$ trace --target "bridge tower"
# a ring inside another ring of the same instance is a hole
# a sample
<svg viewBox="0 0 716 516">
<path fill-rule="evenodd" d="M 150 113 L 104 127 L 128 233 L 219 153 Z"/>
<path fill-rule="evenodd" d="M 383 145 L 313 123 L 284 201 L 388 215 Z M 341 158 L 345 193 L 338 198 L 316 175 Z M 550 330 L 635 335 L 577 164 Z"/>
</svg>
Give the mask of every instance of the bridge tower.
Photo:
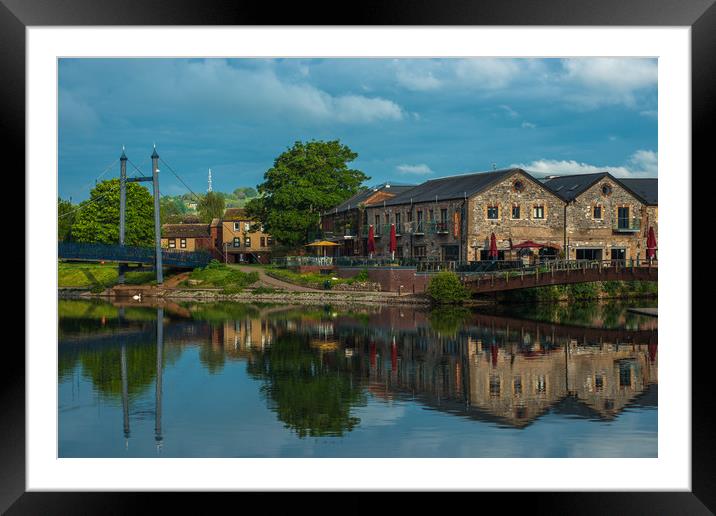
<svg viewBox="0 0 716 516">
<path fill-rule="evenodd" d="M 122 153 L 120 160 L 120 199 L 119 242 L 120 246 L 125 246 L 125 230 L 126 208 L 126 187 L 127 179 L 126 170 L 127 158 L 123 145 Z M 118 284 L 125 284 L 125 266 L 120 263 L 118 267 Z"/>
<path fill-rule="evenodd" d="M 120 210 L 119 233 L 119 240 L 120 246 L 125 246 L 126 191 L 126 182 L 135 182 L 152 181 L 153 185 L 154 209 L 155 243 L 155 267 L 157 283 L 162 285 L 163 281 L 163 269 L 161 242 L 160 207 L 159 178 L 158 160 L 159 156 L 154 145 L 153 153 L 151 157 L 152 161 L 152 177 L 139 177 L 127 178 L 126 173 L 126 163 L 128 159 L 125 154 L 124 149 L 120 158 Z M 124 274 L 126 270 L 126 266 L 120 263 L 118 283 L 124 283 Z"/>
<path fill-rule="evenodd" d="M 154 214 L 155 236 L 155 246 L 156 254 L 155 263 L 157 283 L 162 285 L 163 281 L 161 239 L 160 210 L 159 174 L 158 163 L 159 156 L 156 150 L 156 146 L 155 146 L 151 157 L 152 161 L 152 175 L 154 202 Z"/>
</svg>

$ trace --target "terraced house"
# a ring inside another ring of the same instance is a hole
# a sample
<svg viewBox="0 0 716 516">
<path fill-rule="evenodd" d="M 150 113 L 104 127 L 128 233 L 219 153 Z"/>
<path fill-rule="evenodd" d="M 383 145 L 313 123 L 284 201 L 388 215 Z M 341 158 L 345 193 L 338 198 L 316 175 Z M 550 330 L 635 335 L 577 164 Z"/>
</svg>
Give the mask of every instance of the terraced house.
<svg viewBox="0 0 716 516">
<path fill-rule="evenodd" d="M 229 208 L 225 212 L 221 222 L 221 250 L 226 255 L 226 260 L 232 263 L 269 263 L 271 249 L 273 245 L 273 239 L 269 234 L 265 233 L 257 222 L 248 217 L 244 209 L 240 208 Z"/>
<path fill-rule="evenodd" d="M 653 228 L 658 239 L 658 182 L 657 178 L 639 179 L 619 179 L 606 172 L 592 174 L 564 176 L 550 179 L 544 184 L 565 201 L 566 225 L 565 229 L 567 254 L 567 259 L 620 260 L 640 260 L 646 258 L 646 244 L 649 228 Z"/>
<path fill-rule="evenodd" d="M 378 205 L 366 206 L 365 224 L 374 226 L 377 255 L 389 255 L 389 237 L 391 225 L 395 224 L 398 243 L 397 256 L 422 260 L 449 261 L 476 261 L 488 259 L 491 236 L 494 232 L 498 248 L 499 259 L 515 258 L 519 245 L 531 240 L 539 240 L 541 252 L 556 255 L 564 246 L 565 201 L 522 169 L 513 169 L 466 174 L 430 180 Z"/>
</svg>

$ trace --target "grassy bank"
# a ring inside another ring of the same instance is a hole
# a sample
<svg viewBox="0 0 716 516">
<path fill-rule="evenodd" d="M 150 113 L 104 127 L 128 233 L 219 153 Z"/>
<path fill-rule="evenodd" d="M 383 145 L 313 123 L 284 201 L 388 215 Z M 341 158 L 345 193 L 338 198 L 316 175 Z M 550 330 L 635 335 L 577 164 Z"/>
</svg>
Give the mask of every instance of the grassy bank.
<svg viewBox="0 0 716 516">
<path fill-rule="evenodd" d="M 102 290 L 108 288 L 117 284 L 118 276 L 118 267 L 116 263 L 72 263 L 60 262 L 58 265 L 58 286 L 61 288 L 84 288 L 98 290 Z M 151 284 L 155 279 L 155 273 L 150 271 L 148 272 L 129 272 L 125 274 L 125 279 L 127 284 Z"/>
<path fill-rule="evenodd" d="M 316 273 L 300 273 L 286 269 L 276 268 L 266 268 L 266 274 L 280 280 L 299 285 L 319 289 L 330 289 L 333 285 L 344 284 L 351 285 L 357 281 L 367 281 L 367 272 L 364 277 L 360 272 L 356 277 L 350 278 L 339 278 L 335 276 Z"/>
<path fill-rule="evenodd" d="M 239 293 L 245 288 L 257 282 L 259 278 L 258 272 L 254 271 L 247 273 L 214 260 L 204 268 L 194 269 L 187 280 L 183 281 L 180 286 L 186 288 L 221 288 L 223 292 L 228 294 Z"/>
<path fill-rule="evenodd" d="M 658 296 L 658 282 L 625 281 L 606 281 L 597 282 L 539 287 L 505 292 L 498 294 L 498 300 L 506 302 L 547 302 L 622 298 L 653 297 Z"/>
</svg>

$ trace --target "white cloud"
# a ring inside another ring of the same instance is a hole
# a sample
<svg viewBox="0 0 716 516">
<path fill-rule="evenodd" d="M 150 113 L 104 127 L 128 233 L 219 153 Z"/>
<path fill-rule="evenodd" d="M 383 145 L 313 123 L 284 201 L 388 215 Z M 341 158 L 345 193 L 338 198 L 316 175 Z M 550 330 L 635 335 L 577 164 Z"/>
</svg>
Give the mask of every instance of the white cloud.
<svg viewBox="0 0 716 516">
<path fill-rule="evenodd" d="M 617 177 L 656 177 L 658 173 L 658 156 L 656 152 L 647 150 L 638 150 L 627 159 L 627 163 L 619 166 L 598 166 L 572 160 L 558 160 L 542 159 L 528 163 L 512 164 L 511 167 L 520 168 L 541 175 L 569 175 L 608 172 Z"/>
<path fill-rule="evenodd" d="M 401 164 L 396 167 L 397 171 L 402 174 L 406 174 L 425 175 L 432 174 L 433 172 L 428 165 L 424 164 L 411 165 L 407 164 Z"/>
<path fill-rule="evenodd" d="M 455 66 L 455 73 L 458 79 L 469 82 L 473 86 L 482 89 L 493 89 L 507 86 L 514 79 L 519 75 L 522 69 L 516 60 L 509 59 L 487 58 L 473 58 L 471 59 L 462 59 L 458 60 Z"/>
<path fill-rule="evenodd" d="M 639 103 L 638 92 L 647 88 L 656 87 L 658 80 L 658 71 L 657 62 L 652 59 L 624 58 L 574 58 L 562 60 L 563 73 L 562 80 L 566 83 L 572 83 L 574 87 L 566 95 L 564 100 L 588 108 L 593 108 L 603 105 L 623 104 L 630 107 L 634 107 Z"/>
<path fill-rule="evenodd" d="M 425 91 L 434 90 L 438 88 L 442 85 L 441 81 L 435 77 L 432 71 L 428 71 L 407 69 L 404 67 L 400 67 L 396 74 L 397 83 L 399 84 L 407 89 L 415 91 Z"/>
<path fill-rule="evenodd" d="M 521 125 L 522 128 L 531 129 L 532 129 L 536 128 L 536 124 L 527 121 L 523 121 Z"/>
<path fill-rule="evenodd" d="M 202 61 L 162 63 L 161 68 L 152 74 L 152 80 L 136 79 L 142 83 L 133 85 L 142 89 L 147 97 L 153 96 L 154 105 L 188 106 L 200 103 L 206 117 L 233 116 L 242 121 L 249 115 L 264 120 L 271 118 L 299 120 L 307 123 L 329 121 L 360 124 L 388 120 L 400 120 L 404 116 L 402 108 L 392 100 L 356 94 L 331 94 L 309 83 L 310 75 L 308 67 L 289 78 L 278 77 L 273 63 L 258 63 L 252 68 L 231 66 L 225 59 L 207 59 Z M 153 80 L 154 75 L 162 76 L 161 82 Z M 303 77 L 304 72 L 309 76 Z"/>
<path fill-rule="evenodd" d="M 520 115 L 518 113 L 508 105 L 503 104 L 498 106 L 501 109 L 505 111 L 507 115 L 511 118 L 516 118 Z"/>
</svg>

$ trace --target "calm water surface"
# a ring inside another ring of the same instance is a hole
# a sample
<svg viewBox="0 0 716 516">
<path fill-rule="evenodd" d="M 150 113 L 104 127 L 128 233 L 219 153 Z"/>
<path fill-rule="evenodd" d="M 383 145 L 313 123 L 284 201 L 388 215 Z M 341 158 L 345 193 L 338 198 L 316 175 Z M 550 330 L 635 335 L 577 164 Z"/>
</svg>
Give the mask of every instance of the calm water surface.
<svg viewBox="0 0 716 516">
<path fill-rule="evenodd" d="M 625 304 L 520 305 L 479 311 L 451 308 L 432 310 L 382 307 L 348 310 L 334 307 L 262 306 L 232 303 L 170 304 L 157 308 L 132 302 L 119 305 L 93 301 L 65 300 L 59 301 L 59 456 L 66 457 L 657 457 L 657 319 L 628 313 Z M 641 299 L 637 306 L 656 306 Z"/>
</svg>

